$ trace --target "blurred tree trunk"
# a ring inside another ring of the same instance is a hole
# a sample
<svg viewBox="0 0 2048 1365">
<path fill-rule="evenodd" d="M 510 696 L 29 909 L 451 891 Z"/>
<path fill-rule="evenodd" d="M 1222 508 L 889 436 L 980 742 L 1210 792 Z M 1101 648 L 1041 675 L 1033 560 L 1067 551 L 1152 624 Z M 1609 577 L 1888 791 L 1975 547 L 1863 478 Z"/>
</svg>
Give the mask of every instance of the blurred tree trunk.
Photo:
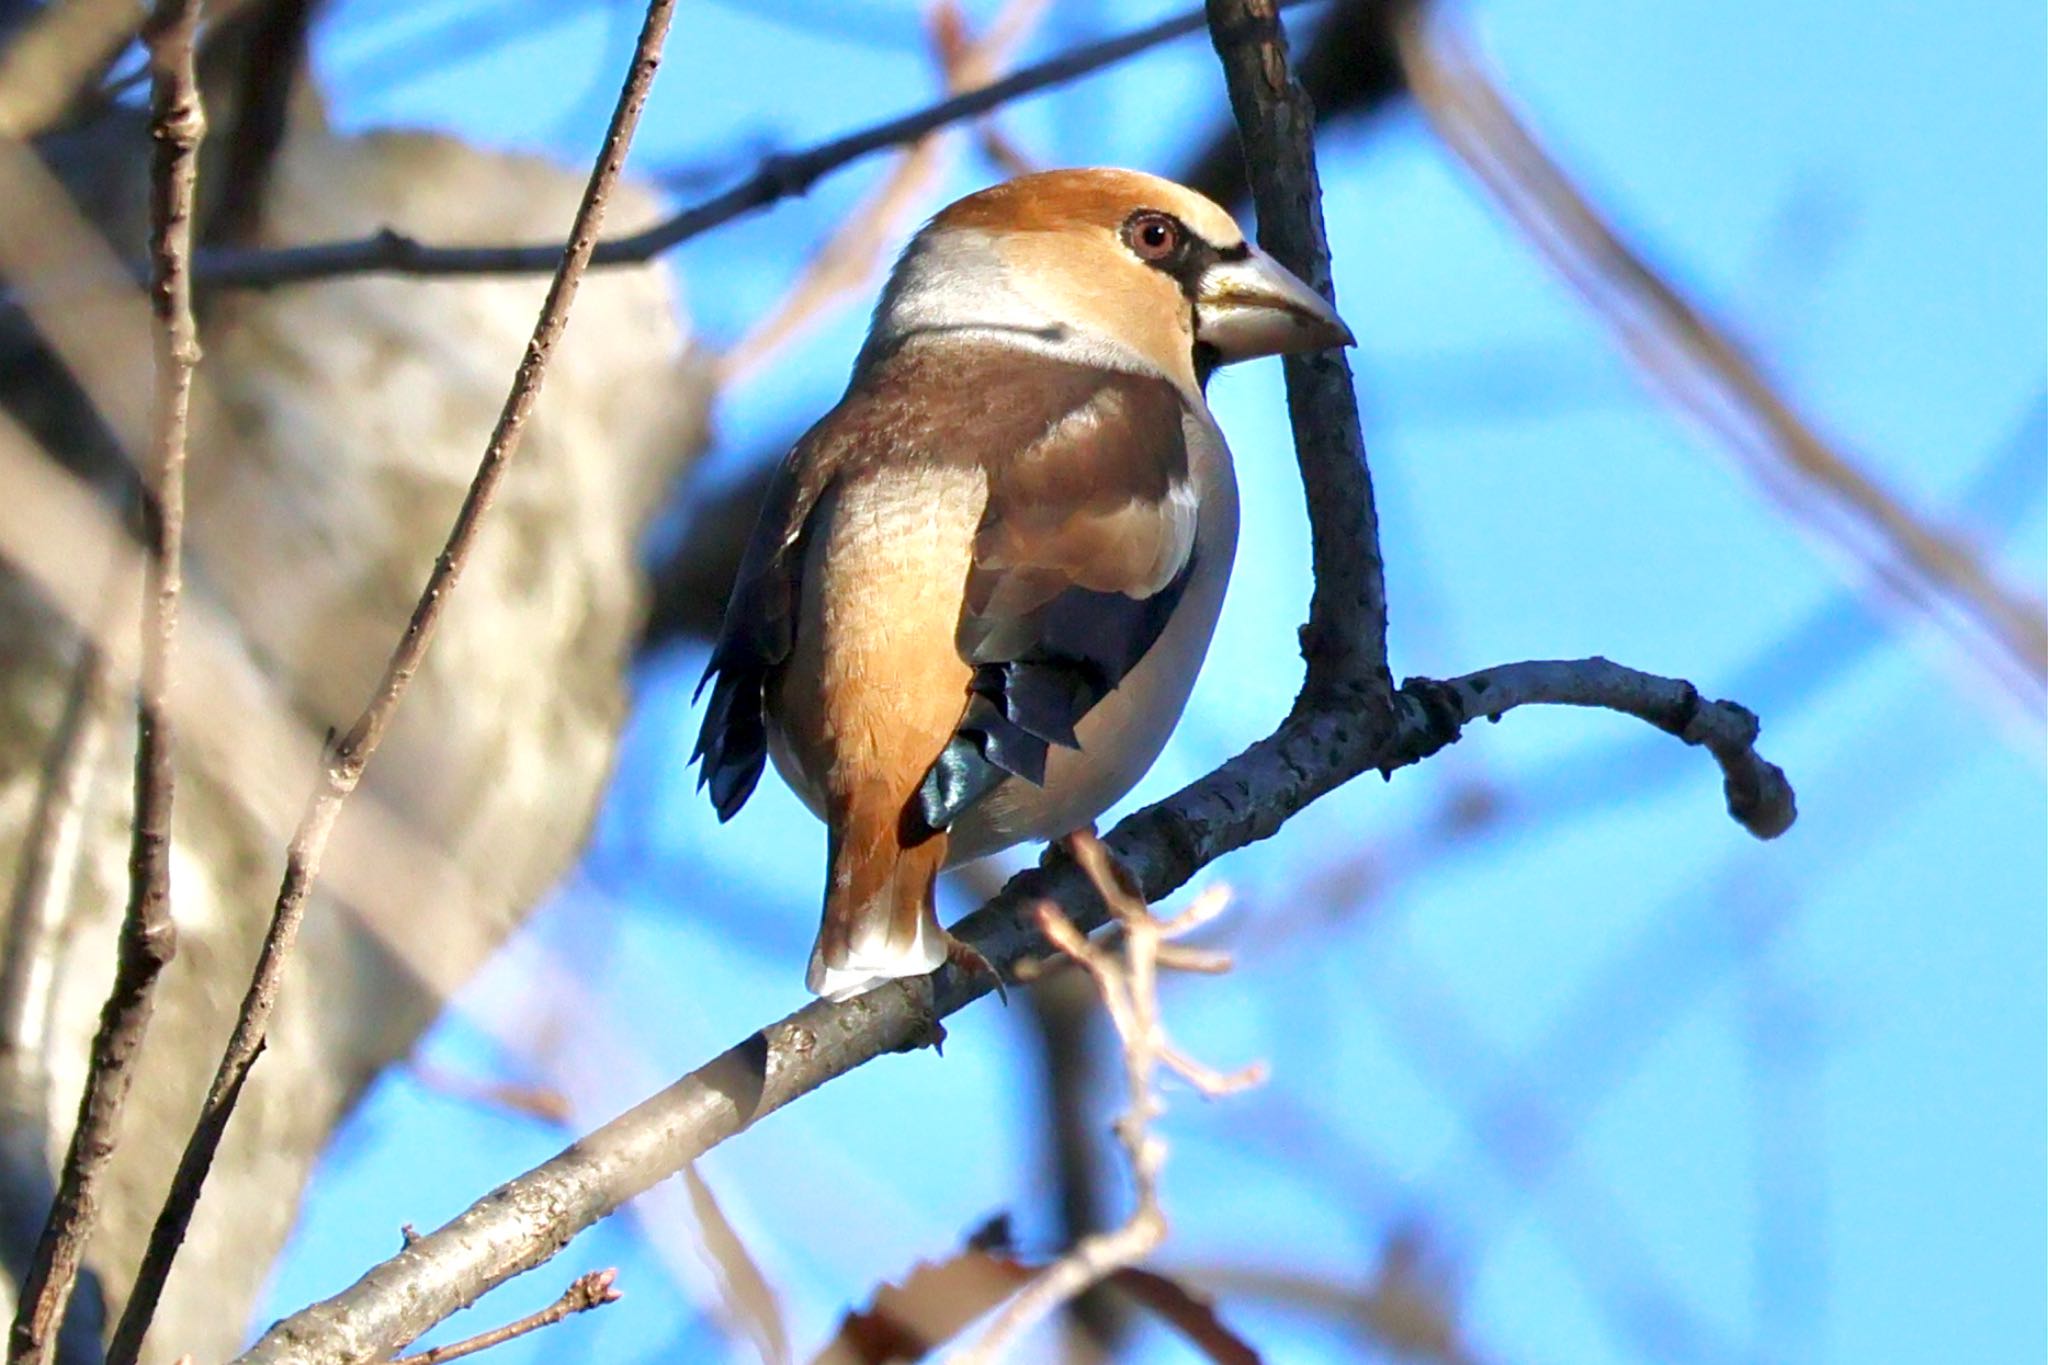
<svg viewBox="0 0 2048 1365">
<path fill-rule="evenodd" d="M 149 1359 L 222 1359 L 238 1344 L 311 1168 L 333 1129 L 378 1070 L 412 1046 L 441 1003 L 573 860 L 593 816 L 625 710 L 623 674 L 639 632 L 645 587 L 635 551 L 647 519 L 705 443 L 709 369 L 688 343 L 668 275 L 652 267 L 601 272 L 587 281 L 527 437 L 429 660 L 328 856 L 334 892 L 309 914 L 265 1054 L 244 1096 L 164 1302 Z M 226 616 L 242 656 L 239 686 L 195 695 L 195 643 L 182 645 L 180 715 L 213 718 L 181 727 L 173 879 L 180 952 L 164 979 L 100 1225 L 74 1315 L 119 1303 L 244 990 L 321 734 L 352 719 L 370 692 L 460 500 L 535 317 L 545 279 L 435 281 L 367 278 L 276 291 L 202 297 L 202 386 L 190 473 L 193 611 Z M 12 1280 L 32 1244 L 73 1117 L 125 892 L 134 721 L 124 679 L 86 696 L 74 737 L 59 735 L 80 664 L 80 633 L 8 560 L 0 563 L 0 891 L 18 882 L 54 759 L 72 754 L 78 799 L 54 801 L 77 835 L 48 861 L 44 896 L 0 925 L 0 961 L 20 988 L 0 1052 L 6 1167 L 0 1174 L 0 1242 Z M 236 237 L 263 244 L 360 235 L 388 225 L 442 243 L 541 239 L 567 230 L 584 173 L 423 135 L 335 136 L 302 95 L 264 172 L 261 204 L 233 204 Z M 16 315 L 0 316 L 0 399 L 63 464 L 105 490 L 126 487 L 127 469 L 80 391 Z M 119 110 L 45 141 L 44 153 L 124 255 L 140 255 L 146 139 L 140 116 Z M 614 200 L 612 229 L 642 226 L 659 206 L 636 190 Z M 219 213 L 230 139 L 216 136 L 200 177 Z M 283 753 L 254 721 L 266 708 L 295 722 L 301 743 Z M 67 1355 L 96 1355 L 88 1333 Z"/>
</svg>

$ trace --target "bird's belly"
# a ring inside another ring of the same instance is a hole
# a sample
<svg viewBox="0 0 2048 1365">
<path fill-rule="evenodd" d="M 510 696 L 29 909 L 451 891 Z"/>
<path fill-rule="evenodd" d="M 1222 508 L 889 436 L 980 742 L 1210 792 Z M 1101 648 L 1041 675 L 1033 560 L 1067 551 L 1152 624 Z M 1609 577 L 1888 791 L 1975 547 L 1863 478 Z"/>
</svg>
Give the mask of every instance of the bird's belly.
<svg viewBox="0 0 2048 1365">
<path fill-rule="evenodd" d="M 1055 745 L 1049 751 L 1044 786 L 1011 776 L 959 816 L 952 827 L 947 865 L 956 865 L 1023 842 L 1055 840 L 1087 824 L 1124 796 L 1150 768 L 1180 718 L 1212 636 L 1229 574 L 1235 518 L 1204 546 L 1184 595 L 1159 638 L 1118 687 L 1102 699 L 1076 726 L 1077 750 Z M 1235 508 L 1204 510 L 1213 516 Z"/>
</svg>

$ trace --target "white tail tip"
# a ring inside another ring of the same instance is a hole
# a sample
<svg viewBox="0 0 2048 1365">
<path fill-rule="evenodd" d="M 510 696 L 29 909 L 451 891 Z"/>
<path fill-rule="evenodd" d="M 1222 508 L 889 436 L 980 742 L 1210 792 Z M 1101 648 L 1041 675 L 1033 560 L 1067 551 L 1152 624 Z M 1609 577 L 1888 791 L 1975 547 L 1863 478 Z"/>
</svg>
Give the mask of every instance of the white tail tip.
<svg viewBox="0 0 2048 1365">
<path fill-rule="evenodd" d="M 811 993 L 833 1001 L 843 1001 L 892 980 L 927 975 L 948 960 L 947 937 L 932 918 L 921 919 L 914 939 L 906 946 L 890 946 L 885 932 L 864 934 L 857 928 L 849 944 L 846 964 L 831 968 L 824 963 L 820 945 L 814 945 L 805 980 Z"/>
</svg>

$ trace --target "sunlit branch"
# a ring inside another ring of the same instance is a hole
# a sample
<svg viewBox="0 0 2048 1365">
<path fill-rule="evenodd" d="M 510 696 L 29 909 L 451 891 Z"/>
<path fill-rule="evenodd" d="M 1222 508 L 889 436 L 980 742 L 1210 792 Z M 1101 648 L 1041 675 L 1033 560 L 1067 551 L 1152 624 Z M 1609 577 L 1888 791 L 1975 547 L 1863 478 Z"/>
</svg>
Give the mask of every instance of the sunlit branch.
<svg viewBox="0 0 2048 1365">
<path fill-rule="evenodd" d="M 1064 84 L 1201 29 L 1203 13 L 1190 12 L 1124 35 L 1076 48 L 988 85 L 794 153 L 771 156 L 738 185 L 636 233 L 599 243 L 590 260 L 593 268 L 641 263 L 732 220 L 804 193 L 822 177 L 877 152 L 914 143 L 935 130 L 980 117 L 1016 99 Z M 429 245 L 389 229 L 365 238 L 274 249 L 205 251 L 198 260 L 198 277 L 204 285 L 263 288 L 364 273 L 428 276 L 538 273 L 552 268 L 562 254 L 559 244 L 446 247 Z M 1279 0 L 1285 8 L 1308 0 Z"/>
<path fill-rule="evenodd" d="M 194 49 L 200 10 L 199 0 L 161 0 L 144 29 L 152 68 L 150 204 L 151 286 L 155 385 L 147 475 L 140 497 L 144 574 L 128 900 L 118 932 L 114 980 L 90 1048 L 86 1081 L 50 1211 L 20 1290 L 8 1351 L 9 1362 L 47 1362 L 55 1357 L 60 1327 L 97 1218 L 102 1182 L 122 1135 L 121 1119 L 154 1009 L 156 982 L 177 951 L 169 881 L 173 794 L 172 668 L 182 586 L 186 460 L 193 375 L 200 357 L 190 278 L 199 143 L 205 132 Z"/>
<path fill-rule="evenodd" d="M 129 1365 L 136 1357 L 242 1087 L 264 1045 L 282 976 L 336 820 L 360 780 L 423 662 L 522 436 L 569 315 L 660 61 L 675 0 L 652 0 L 607 130 L 532 334 L 465 498 L 372 698 L 351 726 L 334 740 L 287 854 L 285 873 L 238 1018 L 151 1235 L 135 1284 L 109 1347 L 111 1365 Z"/>
</svg>

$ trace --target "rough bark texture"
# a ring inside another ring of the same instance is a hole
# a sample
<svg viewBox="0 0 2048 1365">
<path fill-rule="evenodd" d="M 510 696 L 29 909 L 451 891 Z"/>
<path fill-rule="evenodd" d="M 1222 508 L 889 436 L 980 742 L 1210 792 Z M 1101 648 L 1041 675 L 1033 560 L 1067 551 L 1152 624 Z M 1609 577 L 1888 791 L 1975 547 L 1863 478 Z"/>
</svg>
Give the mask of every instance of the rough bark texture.
<svg viewBox="0 0 2048 1365">
<path fill-rule="evenodd" d="M 643 586 L 634 551 L 648 514 L 702 445 L 709 373 L 683 337 L 668 277 L 648 267 L 591 279 L 517 462 L 431 657 L 330 857 L 353 870 L 310 914 L 266 1056 L 259 1062 L 222 1154 L 231 1177 L 210 1186 L 172 1279 L 149 1359 L 229 1355 L 325 1137 L 377 1069 L 411 1045 L 440 1002 L 570 862 L 592 816 L 624 710 L 623 668 L 638 631 Z M 190 484 L 192 592 L 230 614 L 264 677 L 313 738 L 353 717 L 375 682 L 461 497 L 547 283 L 536 278 L 435 284 L 359 279 L 276 294 L 204 299 L 205 399 L 197 406 Z M 89 1263 L 108 1299 L 118 1302 L 246 982 L 309 769 L 260 782 L 249 765 L 275 758 L 202 748 L 182 756 L 173 864 L 182 952 L 167 973 Z M 255 242 L 279 243 L 396 228 L 455 243 L 563 233 L 583 174 L 414 134 L 339 139 L 302 110 L 273 165 Z M 47 1197 L 47 1162 L 62 1149 L 83 1074 L 85 1045 L 106 989 L 122 892 L 132 756 L 125 687 L 114 687 L 106 740 L 88 778 L 78 855 L 56 878 L 47 998 L 33 1014 L 49 1066 L 16 1046 L 0 1063 L 11 1140 L 1 1232 L 11 1255 Z M 78 654 L 76 630 L 0 564 L 0 882 L 11 883 Z M 0 396 L 65 463 L 110 487 L 123 483 L 108 441 L 68 383 L 11 317 L 0 319 Z M 140 249 L 143 137 L 138 123 L 71 136 L 49 149 L 80 199 L 130 255 Z M 397 888 L 424 868 L 463 890 L 428 916 L 395 916 Z M 660 210 L 645 193 L 624 193 L 614 205 L 621 228 L 645 226 Z M 240 707 L 242 697 L 185 697 L 185 705 Z"/>
</svg>

